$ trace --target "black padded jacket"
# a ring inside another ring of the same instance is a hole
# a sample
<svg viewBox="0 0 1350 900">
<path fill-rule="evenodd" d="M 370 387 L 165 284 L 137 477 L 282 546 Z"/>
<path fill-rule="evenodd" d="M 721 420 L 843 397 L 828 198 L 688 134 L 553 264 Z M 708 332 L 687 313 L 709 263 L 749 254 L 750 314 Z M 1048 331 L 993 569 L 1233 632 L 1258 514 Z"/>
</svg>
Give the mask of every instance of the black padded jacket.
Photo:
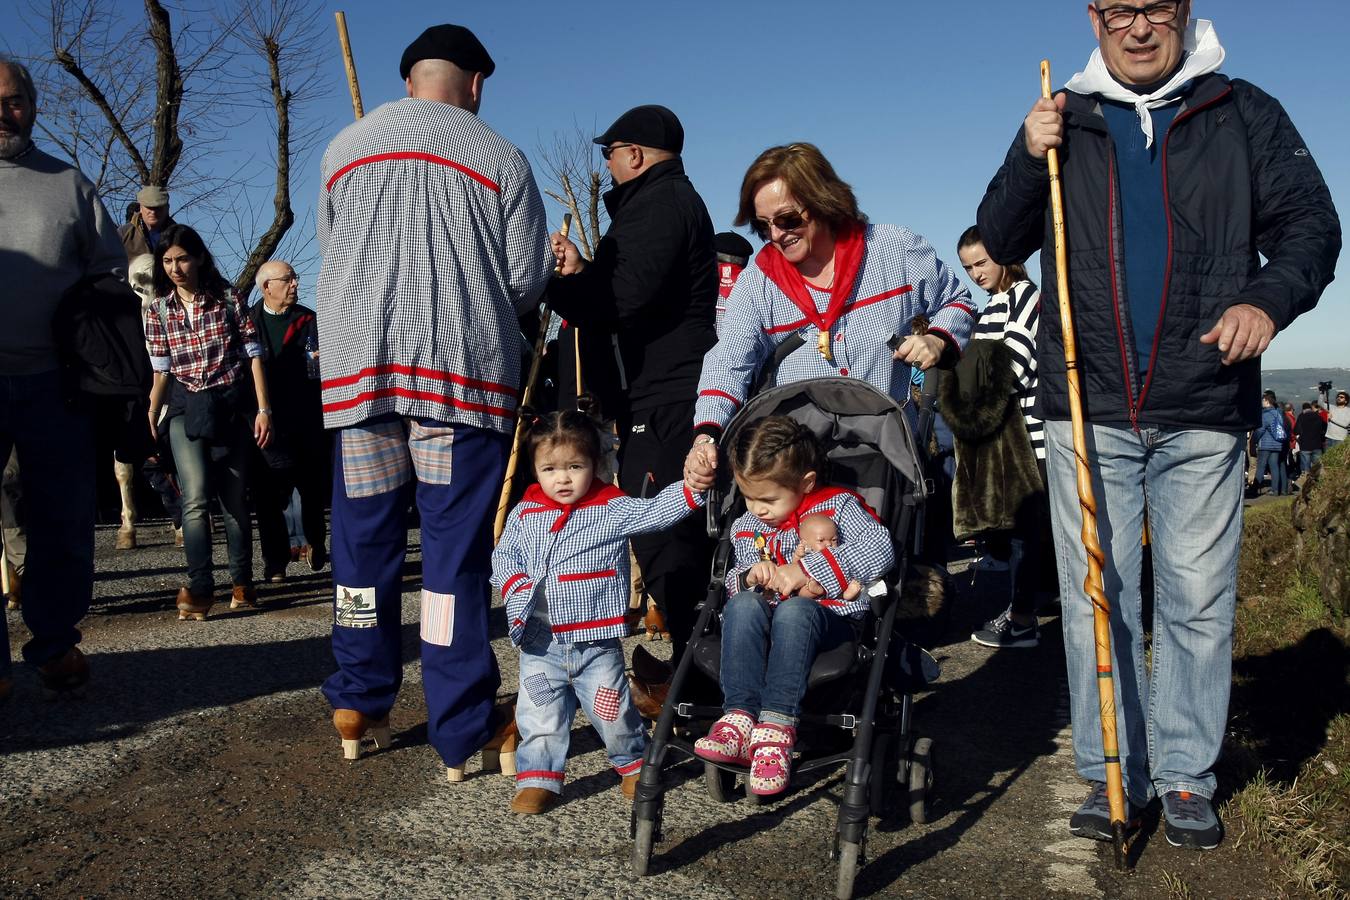
<svg viewBox="0 0 1350 900">
<path fill-rule="evenodd" d="M 1229 306 L 1245 302 L 1266 311 L 1279 330 L 1313 307 L 1332 278 L 1341 243 L 1340 224 L 1324 178 L 1280 103 L 1250 83 L 1215 74 L 1195 78 L 1161 143 L 1168 232 L 1163 301 L 1150 360 L 1137 359 L 1125 296 L 1120 196 L 1112 141 L 1096 98 L 1069 92 L 1065 110 L 1065 142 L 1060 152 L 1070 290 L 1086 419 L 1095 423 L 1186 427 L 1238 432 L 1260 425 L 1260 358 L 1224 367 L 1217 347 L 1199 341 Z M 1029 156 L 1021 129 L 980 204 L 977 221 L 987 252 L 997 261 L 1011 264 L 1042 250 L 1042 314 L 1038 343 L 1038 417 L 1062 421 L 1070 417 L 1058 294 L 1047 164 Z"/>
</svg>

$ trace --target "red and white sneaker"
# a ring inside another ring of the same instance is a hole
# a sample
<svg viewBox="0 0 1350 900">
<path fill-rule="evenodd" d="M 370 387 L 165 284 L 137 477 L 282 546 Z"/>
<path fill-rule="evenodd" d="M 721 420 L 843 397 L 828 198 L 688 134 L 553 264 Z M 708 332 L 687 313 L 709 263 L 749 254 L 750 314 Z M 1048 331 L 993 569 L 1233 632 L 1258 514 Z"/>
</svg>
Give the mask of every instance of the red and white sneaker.
<svg viewBox="0 0 1350 900">
<path fill-rule="evenodd" d="M 789 783 L 792 752 L 795 742 L 795 728 L 771 723 L 759 723 L 752 730 L 750 740 L 752 755 L 748 785 L 750 792 L 759 796 L 771 796 L 783 792 Z"/>
<path fill-rule="evenodd" d="M 726 713 L 713 724 L 707 736 L 696 741 L 694 745 L 696 756 L 713 762 L 740 765 L 749 765 L 751 758 L 751 732 L 755 725 L 754 720 L 748 713 L 740 710 L 732 710 Z"/>
</svg>

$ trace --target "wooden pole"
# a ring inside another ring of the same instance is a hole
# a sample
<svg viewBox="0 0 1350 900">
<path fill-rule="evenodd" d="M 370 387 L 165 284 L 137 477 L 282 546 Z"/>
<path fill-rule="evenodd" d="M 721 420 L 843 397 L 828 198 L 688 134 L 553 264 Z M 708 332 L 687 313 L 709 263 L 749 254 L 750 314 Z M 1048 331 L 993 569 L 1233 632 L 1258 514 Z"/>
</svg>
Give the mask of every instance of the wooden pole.
<svg viewBox="0 0 1350 900">
<path fill-rule="evenodd" d="M 579 328 L 573 326 L 576 397 L 578 410 L 581 408 L 581 398 L 584 391 L 582 373 L 581 350 L 579 340 Z"/>
<path fill-rule="evenodd" d="M 1104 556 L 1099 540 L 1097 521 L 1097 509 L 1086 446 L 1080 376 L 1069 289 L 1063 201 L 1058 150 L 1052 147 L 1047 154 L 1052 205 L 1058 301 L 1064 347 L 1079 501 L 1082 521 L 1081 538 L 1087 557 L 1087 574 L 1083 587 L 1093 605 L 1097 683 L 1107 791 L 1117 867 L 1124 868 L 1126 858 L 1125 833 L 1126 806 L 1118 744 L 1110 622 L 1110 603 L 1105 594 L 1103 582 Z M 1049 60 L 1042 60 L 1040 67 L 1042 98 L 1052 99 Z"/>
<path fill-rule="evenodd" d="M 348 34 L 345 13 L 338 10 L 335 14 L 338 33 L 354 111 L 355 119 L 363 118 L 363 108 L 357 74 Z"/>
<path fill-rule="evenodd" d="M 524 418 L 520 411 L 530 406 L 546 343 L 552 311 L 545 309 L 541 316 L 539 330 L 529 371 L 518 409 L 517 420 L 494 525 L 494 546 L 499 542 L 505 526 L 515 476 L 518 469 L 519 449 L 523 433 Z M 572 214 L 566 213 L 560 232 L 565 239 L 570 229 Z M 555 273 L 560 270 L 560 266 L 555 269 Z"/>
</svg>

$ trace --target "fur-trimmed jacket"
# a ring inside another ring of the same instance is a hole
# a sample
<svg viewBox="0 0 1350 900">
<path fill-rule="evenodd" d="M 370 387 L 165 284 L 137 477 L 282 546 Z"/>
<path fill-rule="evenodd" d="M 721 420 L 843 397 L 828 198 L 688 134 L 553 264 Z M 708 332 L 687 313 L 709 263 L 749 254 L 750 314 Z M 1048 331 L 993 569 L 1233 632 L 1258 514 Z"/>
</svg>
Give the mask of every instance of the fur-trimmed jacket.
<svg viewBox="0 0 1350 900">
<path fill-rule="evenodd" d="M 938 386 L 941 409 L 955 439 L 956 463 L 953 490 L 953 530 L 957 540 L 965 540 L 982 533 L 1015 529 L 1029 512 L 1029 502 L 1035 494 L 1044 490 L 1027 430 L 1016 400 L 1017 383 L 1013 354 L 1002 341 L 970 341 L 961 360 L 950 373 L 944 373 Z"/>
</svg>

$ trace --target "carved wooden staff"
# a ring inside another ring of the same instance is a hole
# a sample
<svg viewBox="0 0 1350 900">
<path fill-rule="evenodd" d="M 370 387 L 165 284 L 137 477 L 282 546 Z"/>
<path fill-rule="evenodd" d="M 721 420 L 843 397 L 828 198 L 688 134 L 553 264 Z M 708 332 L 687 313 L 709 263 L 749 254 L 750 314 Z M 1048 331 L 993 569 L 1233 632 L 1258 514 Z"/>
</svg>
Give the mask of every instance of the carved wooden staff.
<svg viewBox="0 0 1350 900">
<path fill-rule="evenodd" d="M 546 308 L 541 316 L 539 330 L 529 371 L 518 409 L 517 421 L 494 525 L 494 545 L 499 541 L 505 526 L 514 480 L 518 467 L 518 454 L 523 432 L 524 420 L 524 410 L 530 406 L 544 353 L 552 312 Z M 564 239 L 569 234 L 572 213 L 566 213 L 559 233 Z M 561 272 L 561 263 L 555 269 L 555 274 Z"/>
<path fill-rule="evenodd" d="M 357 74 L 351 49 L 344 11 L 337 11 L 335 15 L 338 33 L 354 111 L 355 119 L 363 118 L 363 110 Z"/>
<path fill-rule="evenodd" d="M 1058 299 L 1070 405 L 1073 445 L 1077 471 L 1077 489 L 1082 517 L 1081 538 L 1087 557 L 1087 573 L 1084 588 L 1093 605 L 1098 695 L 1107 791 L 1116 864 L 1123 869 L 1126 857 L 1125 836 L 1126 805 L 1118 745 L 1110 623 L 1110 605 L 1103 587 L 1104 556 L 1099 540 L 1097 522 L 1097 509 L 1087 456 L 1079 369 L 1069 290 L 1062 189 L 1057 148 L 1049 148 L 1047 155 L 1052 205 Z M 1042 98 L 1052 99 L 1049 60 L 1042 60 L 1040 67 Z"/>
</svg>

